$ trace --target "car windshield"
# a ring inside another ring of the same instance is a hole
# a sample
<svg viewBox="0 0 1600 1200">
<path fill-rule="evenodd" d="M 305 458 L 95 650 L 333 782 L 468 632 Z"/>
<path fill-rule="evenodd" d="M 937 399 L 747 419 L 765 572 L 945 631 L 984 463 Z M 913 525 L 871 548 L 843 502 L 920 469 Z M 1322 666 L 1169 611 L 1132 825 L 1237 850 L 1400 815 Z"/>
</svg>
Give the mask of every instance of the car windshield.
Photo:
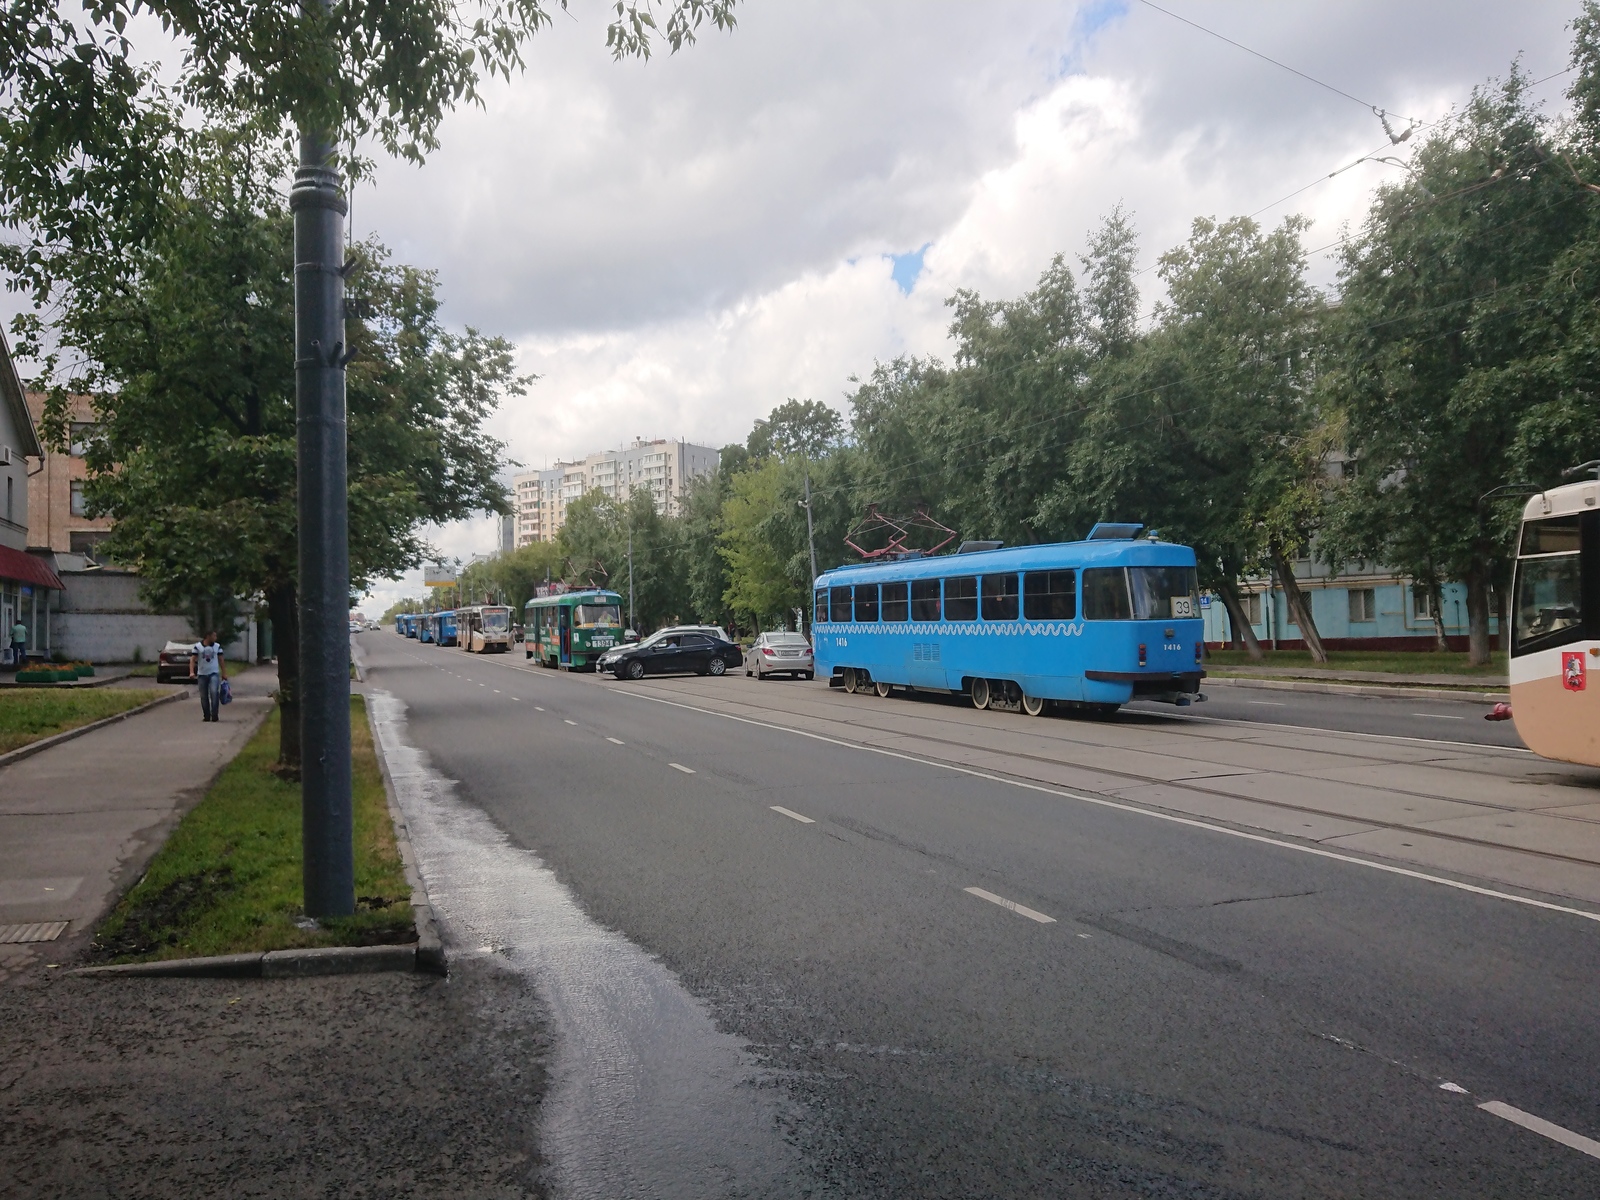
<svg viewBox="0 0 1600 1200">
<path fill-rule="evenodd" d="M 490 632 L 506 632 L 509 628 L 509 610 L 503 609 L 485 609 L 482 615 L 483 629 Z"/>
<path fill-rule="evenodd" d="M 620 627 L 620 606 L 615 604 L 579 604 L 574 606 L 573 619 L 575 627 L 584 629 Z"/>
<path fill-rule="evenodd" d="M 1524 559 L 1518 562 L 1514 634 L 1518 647 L 1548 639 L 1555 641 L 1565 640 L 1557 636 L 1580 625 L 1581 556 L 1577 554 L 1561 554 L 1533 559 Z"/>
<path fill-rule="evenodd" d="M 1130 567 L 1128 571 L 1134 620 L 1162 620 L 1199 617 L 1199 607 L 1196 569 L 1191 567 Z"/>
</svg>

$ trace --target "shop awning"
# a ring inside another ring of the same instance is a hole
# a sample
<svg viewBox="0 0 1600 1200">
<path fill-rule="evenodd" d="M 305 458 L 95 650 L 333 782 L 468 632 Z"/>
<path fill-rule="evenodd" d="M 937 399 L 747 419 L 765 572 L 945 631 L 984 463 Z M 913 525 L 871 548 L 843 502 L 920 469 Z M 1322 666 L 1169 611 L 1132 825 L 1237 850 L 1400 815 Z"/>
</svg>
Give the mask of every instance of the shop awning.
<svg viewBox="0 0 1600 1200">
<path fill-rule="evenodd" d="M 0 580 L 56 590 L 64 590 L 64 585 L 54 570 L 41 559 L 32 555 L 0 545 Z"/>
</svg>

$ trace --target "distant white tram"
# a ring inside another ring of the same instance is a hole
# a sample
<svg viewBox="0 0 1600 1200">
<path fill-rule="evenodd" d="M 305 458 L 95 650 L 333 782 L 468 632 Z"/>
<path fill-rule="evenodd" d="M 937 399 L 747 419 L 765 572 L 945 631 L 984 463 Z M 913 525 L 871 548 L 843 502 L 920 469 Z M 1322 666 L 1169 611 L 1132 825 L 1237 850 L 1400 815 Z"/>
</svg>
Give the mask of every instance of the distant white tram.
<svg viewBox="0 0 1600 1200">
<path fill-rule="evenodd" d="M 1592 479 L 1548 490 L 1532 497 L 1525 506 L 1519 539 L 1514 586 L 1514 612 L 1510 672 L 1513 720 L 1520 736 L 1532 751 L 1552 759 L 1600 767 L 1600 680 L 1589 679 L 1600 670 L 1600 480 Z"/>
</svg>

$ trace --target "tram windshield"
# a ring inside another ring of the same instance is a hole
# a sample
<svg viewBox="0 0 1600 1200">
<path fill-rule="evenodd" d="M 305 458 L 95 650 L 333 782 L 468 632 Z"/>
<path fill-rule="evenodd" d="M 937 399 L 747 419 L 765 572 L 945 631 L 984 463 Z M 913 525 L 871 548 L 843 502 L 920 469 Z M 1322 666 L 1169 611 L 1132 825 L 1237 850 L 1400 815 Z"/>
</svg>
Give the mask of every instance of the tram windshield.
<svg viewBox="0 0 1600 1200">
<path fill-rule="evenodd" d="M 1143 620 L 1163 620 L 1199 617 L 1197 573 L 1193 567 L 1129 567 L 1128 572 L 1134 619 Z"/>
<path fill-rule="evenodd" d="M 482 628 L 489 632 L 506 632 L 509 628 L 509 611 L 505 609 L 485 609 L 482 614 Z"/>
<path fill-rule="evenodd" d="M 1575 552 L 1520 560 L 1518 566 L 1514 632 L 1517 646 L 1549 640 L 1564 640 L 1555 636 L 1581 625 L 1581 556 Z"/>
<path fill-rule="evenodd" d="M 573 610 L 574 627 L 582 629 L 620 627 L 620 606 L 616 604 L 576 604 Z"/>
</svg>

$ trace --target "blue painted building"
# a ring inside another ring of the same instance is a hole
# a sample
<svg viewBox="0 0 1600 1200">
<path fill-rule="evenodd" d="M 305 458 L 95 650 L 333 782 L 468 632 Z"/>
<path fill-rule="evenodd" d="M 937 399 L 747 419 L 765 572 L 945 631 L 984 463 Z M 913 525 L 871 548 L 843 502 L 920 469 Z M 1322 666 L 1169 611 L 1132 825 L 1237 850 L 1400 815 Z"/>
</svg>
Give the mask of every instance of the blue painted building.
<svg viewBox="0 0 1600 1200">
<path fill-rule="evenodd" d="M 1318 631 L 1328 649 L 1421 650 L 1432 648 L 1436 634 L 1430 595 L 1412 580 L 1380 567 L 1364 568 L 1332 576 L 1319 564 L 1304 559 L 1295 564 L 1296 580 L 1309 602 Z M 1290 617 L 1286 594 L 1273 578 L 1259 577 L 1240 580 L 1239 588 L 1255 634 L 1264 647 L 1286 649 L 1304 648 L 1299 630 Z M 1465 585 L 1453 582 L 1442 587 L 1441 617 L 1452 649 L 1466 650 L 1469 629 Z M 1203 596 L 1202 601 L 1207 644 L 1218 648 L 1231 642 L 1232 629 L 1226 607 L 1219 596 Z M 1491 614 L 1489 635 L 1498 644 L 1500 623 Z"/>
</svg>

